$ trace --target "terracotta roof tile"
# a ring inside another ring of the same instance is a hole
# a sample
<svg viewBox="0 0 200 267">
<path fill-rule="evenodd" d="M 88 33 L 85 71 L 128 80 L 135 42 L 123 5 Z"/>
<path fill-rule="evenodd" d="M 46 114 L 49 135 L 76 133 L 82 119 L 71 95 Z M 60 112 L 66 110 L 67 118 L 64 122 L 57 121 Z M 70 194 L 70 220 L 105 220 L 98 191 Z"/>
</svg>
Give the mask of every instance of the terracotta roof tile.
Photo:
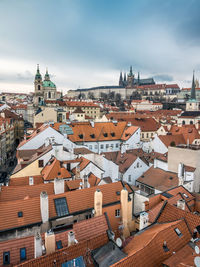
<svg viewBox="0 0 200 267">
<path fill-rule="evenodd" d="M 190 233 L 184 220 L 181 220 L 172 222 L 168 222 L 163 224 L 157 224 L 150 226 L 150 227 L 134 236 L 133 238 L 124 249 L 124 252 L 128 254 L 128 256 L 112 266 L 134 266 L 141 267 L 145 266 L 152 267 L 161 267 L 163 261 L 172 255 L 173 251 L 177 251 L 186 244 L 188 243 L 191 237 Z M 169 250 L 166 253 L 162 247 L 165 240 Z M 177 228 L 181 231 L 182 235 L 180 238 L 173 229 Z"/>
<path fill-rule="evenodd" d="M 29 177 L 31 176 L 24 176 L 26 177 L 10 178 L 9 181 L 9 185 L 12 186 L 18 186 L 29 185 Z M 34 184 L 42 184 L 43 182 L 43 177 L 40 175 L 36 175 L 38 176 L 32 176 L 34 180 Z"/>
</svg>

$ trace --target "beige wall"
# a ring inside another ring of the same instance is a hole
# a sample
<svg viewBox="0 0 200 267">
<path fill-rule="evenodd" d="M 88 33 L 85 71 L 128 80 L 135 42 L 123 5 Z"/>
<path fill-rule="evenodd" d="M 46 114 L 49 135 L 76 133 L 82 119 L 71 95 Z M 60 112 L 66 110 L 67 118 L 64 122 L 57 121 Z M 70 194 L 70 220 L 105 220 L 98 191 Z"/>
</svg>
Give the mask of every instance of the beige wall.
<svg viewBox="0 0 200 267">
<path fill-rule="evenodd" d="M 200 167 L 200 150 L 193 150 L 185 148 L 169 147 L 168 150 L 168 170 L 174 172 L 178 172 L 178 165 L 180 162 L 186 165 L 193 167 Z"/>
<path fill-rule="evenodd" d="M 57 122 L 57 110 L 56 112 L 55 107 L 43 107 L 41 112 L 34 116 L 34 128 L 36 125 L 36 123 L 42 123 L 52 121 Z"/>
<path fill-rule="evenodd" d="M 23 168 L 23 169 L 12 175 L 11 176 L 10 178 L 22 177 L 27 176 L 33 176 L 42 174 L 40 173 L 43 168 L 39 168 L 38 165 L 38 160 L 37 160 L 33 162 L 27 166 Z"/>
</svg>

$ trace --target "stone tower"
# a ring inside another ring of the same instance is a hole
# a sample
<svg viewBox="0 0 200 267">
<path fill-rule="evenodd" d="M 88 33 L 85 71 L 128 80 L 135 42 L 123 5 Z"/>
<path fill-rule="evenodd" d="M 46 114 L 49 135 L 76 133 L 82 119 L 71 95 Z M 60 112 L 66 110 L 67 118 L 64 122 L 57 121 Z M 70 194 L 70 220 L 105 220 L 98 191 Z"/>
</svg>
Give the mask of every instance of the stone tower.
<svg viewBox="0 0 200 267">
<path fill-rule="evenodd" d="M 42 77 L 40 73 L 39 67 L 39 63 L 37 66 L 37 71 L 35 77 L 34 83 L 35 91 L 34 100 L 34 104 L 37 105 L 41 103 L 44 99 L 43 98 L 43 86 Z"/>
<path fill-rule="evenodd" d="M 128 87 L 132 87 L 134 82 L 134 75 L 132 70 L 132 66 L 130 66 L 130 71 L 128 75 L 127 83 Z"/>
</svg>

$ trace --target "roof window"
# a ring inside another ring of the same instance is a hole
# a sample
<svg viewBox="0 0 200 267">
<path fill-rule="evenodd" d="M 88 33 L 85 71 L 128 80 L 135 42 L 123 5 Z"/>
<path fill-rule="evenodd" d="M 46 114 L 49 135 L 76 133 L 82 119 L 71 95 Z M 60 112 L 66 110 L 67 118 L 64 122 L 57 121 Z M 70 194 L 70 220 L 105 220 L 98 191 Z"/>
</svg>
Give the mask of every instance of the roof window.
<svg viewBox="0 0 200 267">
<path fill-rule="evenodd" d="M 79 138 L 82 139 L 83 139 L 83 134 L 79 134 Z"/>
<path fill-rule="evenodd" d="M 103 133 L 103 136 L 106 137 L 109 135 L 107 133 Z"/>
<path fill-rule="evenodd" d="M 185 198 L 189 198 L 189 196 L 187 194 L 183 193 L 183 195 Z"/>
<path fill-rule="evenodd" d="M 18 217 L 23 217 L 23 212 L 21 211 L 18 212 Z"/>
<path fill-rule="evenodd" d="M 56 241 L 56 245 L 57 249 L 59 249 L 63 248 L 62 241 L 60 240 L 58 241 Z"/>
<path fill-rule="evenodd" d="M 183 236 L 182 235 L 181 230 L 180 232 L 179 228 L 175 228 L 174 230 L 179 237 Z"/>
<path fill-rule="evenodd" d="M 69 214 L 69 212 L 66 199 L 65 197 L 61 198 L 54 199 L 55 209 L 56 207 L 56 212 L 59 217 L 64 216 Z"/>
<path fill-rule="evenodd" d="M 95 138 L 95 134 L 91 134 L 90 137 L 94 139 Z"/>
<path fill-rule="evenodd" d="M 111 136 L 114 137 L 115 136 L 115 132 L 111 132 Z"/>
</svg>

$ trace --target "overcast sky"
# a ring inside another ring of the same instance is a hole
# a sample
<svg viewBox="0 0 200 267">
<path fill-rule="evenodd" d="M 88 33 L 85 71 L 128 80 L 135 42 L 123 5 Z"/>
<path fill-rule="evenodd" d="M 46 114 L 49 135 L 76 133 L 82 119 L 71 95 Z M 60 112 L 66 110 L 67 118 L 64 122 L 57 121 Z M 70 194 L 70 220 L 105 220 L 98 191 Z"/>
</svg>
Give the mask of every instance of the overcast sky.
<svg viewBox="0 0 200 267">
<path fill-rule="evenodd" d="M 196 70 L 196 77 L 200 79 L 200 0 L 83 0 L 0 0 L 0 91 L 19 91 L 26 92 L 33 91 L 33 82 L 37 63 L 40 64 L 41 73 L 44 75 L 47 66 L 52 80 L 56 84 L 59 90 L 64 90 L 91 87 L 101 85 L 117 85 L 120 71 L 128 71 L 131 64 L 135 73 L 140 71 L 141 78 L 154 77 L 157 83 L 165 82 L 170 83 L 176 82 L 181 86 L 190 86 L 192 77 L 192 70 Z"/>
</svg>

